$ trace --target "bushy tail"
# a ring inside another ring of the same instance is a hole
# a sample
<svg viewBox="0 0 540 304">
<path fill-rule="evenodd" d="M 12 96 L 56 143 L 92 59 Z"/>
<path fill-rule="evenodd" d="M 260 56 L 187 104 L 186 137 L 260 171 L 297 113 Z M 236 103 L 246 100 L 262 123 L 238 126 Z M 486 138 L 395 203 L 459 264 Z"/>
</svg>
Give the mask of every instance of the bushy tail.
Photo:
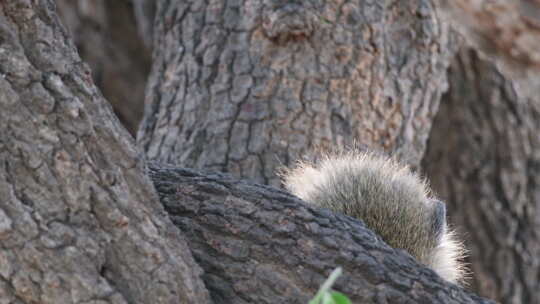
<svg viewBox="0 0 540 304">
<path fill-rule="evenodd" d="M 381 236 L 390 246 L 406 250 L 419 261 L 432 268 L 442 277 L 449 281 L 460 282 L 466 272 L 461 261 L 465 252 L 462 245 L 447 227 L 445 205 L 431 197 L 431 192 L 425 181 L 407 167 L 394 160 L 373 154 L 354 151 L 349 151 L 325 155 L 315 162 L 299 162 L 295 168 L 282 170 L 281 174 L 285 187 L 304 201 L 361 219 L 371 229 Z"/>
</svg>

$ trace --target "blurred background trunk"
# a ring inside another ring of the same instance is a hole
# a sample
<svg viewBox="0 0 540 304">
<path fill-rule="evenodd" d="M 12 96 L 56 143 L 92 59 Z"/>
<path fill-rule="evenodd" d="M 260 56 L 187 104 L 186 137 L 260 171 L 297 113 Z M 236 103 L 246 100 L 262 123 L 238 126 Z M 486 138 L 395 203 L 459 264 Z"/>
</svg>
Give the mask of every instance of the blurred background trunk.
<svg viewBox="0 0 540 304">
<path fill-rule="evenodd" d="M 518 96 L 515 83 L 501 74 L 492 62 L 481 59 L 476 52 L 470 49 L 463 49 L 454 60 L 449 71 L 450 90 L 443 97 L 438 115 L 435 119 L 423 165 L 432 186 L 440 197 L 448 203 L 452 223 L 466 238 L 467 247 L 470 251 L 469 261 L 473 274 L 471 282 L 473 289 L 482 295 L 504 303 L 540 303 L 540 186 L 540 90 L 533 96 Z"/>
<path fill-rule="evenodd" d="M 151 64 L 150 51 L 151 39 L 148 21 L 152 12 L 151 2 L 140 0 L 138 4 L 127 0 L 116 0 L 112 1 L 102 0 L 57 0 L 57 9 L 63 23 L 69 30 L 73 38 L 82 59 L 91 66 L 92 74 L 95 83 L 112 106 L 116 114 L 131 134 L 135 134 L 142 116 L 144 105 L 144 95 L 147 79 Z M 149 37 L 144 40 L 140 37 Z"/>
</svg>

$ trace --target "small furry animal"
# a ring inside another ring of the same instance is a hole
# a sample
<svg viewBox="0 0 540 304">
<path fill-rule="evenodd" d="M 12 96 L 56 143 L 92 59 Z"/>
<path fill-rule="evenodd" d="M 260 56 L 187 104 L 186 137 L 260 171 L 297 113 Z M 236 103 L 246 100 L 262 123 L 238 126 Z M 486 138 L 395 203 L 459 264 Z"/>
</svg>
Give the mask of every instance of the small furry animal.
<svg viewBox="0 0 540 304">
<path fill-rule="evenodd" d="M 449 229 L 446 222 L 446 209 L 444 203 L 432 198 L 426 182 L 408 168 L 391 159 L 381 157 L 371 153 L 351 152 L 342 152 L 324 156 L 315 163 L 301 162 L 294 169 L 285 169 L 282 176 L 286 188 L 304 201 L 363 220 L 366 225 L 378 234 L 392 247 L 404 249 L 419 261 L 431 268 L 443 278 L 453 283 L 462 283 L 466 272 L 461 262 L 465 252 L 463 245 Z"/>
</svg>

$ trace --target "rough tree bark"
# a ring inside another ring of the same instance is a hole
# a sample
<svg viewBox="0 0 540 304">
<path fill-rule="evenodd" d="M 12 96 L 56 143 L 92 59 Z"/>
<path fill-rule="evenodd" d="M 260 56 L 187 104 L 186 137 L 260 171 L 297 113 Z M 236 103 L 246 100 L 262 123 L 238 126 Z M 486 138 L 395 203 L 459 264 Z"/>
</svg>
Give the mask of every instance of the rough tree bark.
<svg viewBox="0 0 540 304">
<path fill-rule="evenodd" d="M 226 172 L 275 185 L 280 183 L 274 172 L 277 166 L 288 164 L 316 148 L 351 144 L 354 139 L 361 144 L 376 149 L 387 151 L 416 166 L 423 154 L 432 119 L 437 109 L 441 92 L 445 89 L 445 69 L 452 50 L 446 26 L 440 23 L 431 1 L 312 1 L 248 0 L 207 1 L 189 0 L 185 1 L 158 1 L 155 35 L 155 58 L 147 92 L 147 106 L 138 139 L 150 159 L 192 167 Z"/>
<path fill-rule="evenodd" d="M 0 1 L 0 303 L 209 303 L 208 294 L 200 278 L 201 270 L 195 263 L 184 239 L 166 216 L 132 142 L 93 83 L 89 70 L 81 61 L 54 11 L 54 0 L 12 0 Z"/>
<path fill-rule="evenodd" d="M 473 50 L 463 50 L 455 60 L 449 72 L 450 90 L 444 97 L 433 127 L 424 164 L 432 186 L 449 205 L 452 221 L 466 232 L 473 278 L 473 288 L 482 295 L 504 303 L 540 303 L 540 290 L 537 285 L 540 274 L 540 135 L 540 108 L 538 87 L 536 95 L 526 98 L 518 96 L 515 83 L 502 75 L 491 62 L 481 60 Z"/>
<path fill-rule="evenodd" d="M 151 36 L 142 36 L 138 34 L 148 35 L 145 31 L 149 21 L 145 15 L 136 17 L 134 13 L 142 10 L 142 5 L 135 5 L 135 10 L 129 0 L 116 0 L 112 1 L 104 0 L 91 1 L 85 0 L 57 0 L 58 12 L 62 20 L 63 24 L 67 26 L 74 40 L 82 59 L 90 65 L 94 81 L 108 101 L 112 104 L 116 114 L 131 134 L 135 134 L 142 116 L 144 107 L 144 93 L 151 62 L 149 48 L 150 44 L 145 47 L 145 43 L 150 43 Z M 141 33 L 136 29 L 141 26 Z"/>
<path fill-rule="evenodd" d="M 291 303 L 306 304 L 336 264 L 344 267 L 344 275 L 337 283 L 336 288 L 346 293 L 354 303 L 492 303 L 468 293 L 455 285 L 446 283 L 432 271 L 420 265 L 404 251 L 391 248 L 359 221 L 352 218 L 306 205 L 288 193 L 270 187 L 237 180 L 221 174 L 203 175 L 190 170 L 167 168 L 151 168 L 151 175 L 162 201 L 175 224 L 185 232 L 196 260 L 205 270 L 203 277 L 214 303 Z"/>
</svg>

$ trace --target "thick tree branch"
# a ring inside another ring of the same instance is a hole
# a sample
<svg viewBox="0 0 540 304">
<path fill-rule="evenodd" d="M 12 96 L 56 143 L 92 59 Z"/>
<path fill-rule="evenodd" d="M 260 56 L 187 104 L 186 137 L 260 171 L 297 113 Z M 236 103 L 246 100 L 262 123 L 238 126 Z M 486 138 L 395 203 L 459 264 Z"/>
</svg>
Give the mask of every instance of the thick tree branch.
<svg viewBox="0 0 540 304">
<path fill-rule="evenodd" d="M 273 188 L 236 180 L 224 175 L 203 175 L 190 170 L 153 167 L 150 173 L 163 203 L 175 224 L 186 234 L 195 258 L 205 271 L 203 278 L 215 303 L 306 303 L 335 266 L 343 266 L 346 274 L 338 281 L 337 288 L 349 295 L 354 303 L 491 303 L 471 294 L 456 286 L 444 281 L 432 271 L 420 265 L 403 251 L 392 249 L 355 219 L 306 205 L 286 192 Z"/>
<path fill-rule="evenodd" d="M 200 269 L 195 263 L 183 238 L 165 215 L 150 181 L 145 174 L 133 143 L 93 83 L 89 70 L 81 61 L 54 11 L 54 0 L 9 0 L 0 3 L 0 303 L 209 303 L 208 294 L 199 277 Z"/>
</svg>

